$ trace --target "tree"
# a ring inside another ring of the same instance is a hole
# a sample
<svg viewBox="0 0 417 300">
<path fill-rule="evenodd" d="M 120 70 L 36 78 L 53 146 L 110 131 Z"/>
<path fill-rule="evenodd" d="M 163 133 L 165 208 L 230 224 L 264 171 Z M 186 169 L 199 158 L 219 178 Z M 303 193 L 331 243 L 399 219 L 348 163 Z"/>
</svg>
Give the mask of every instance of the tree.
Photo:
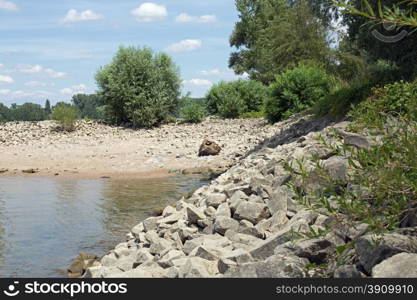
<svg viewBox="0 0 417 300">
<path fill-rule="evenodd" d="M 0 122 L 5 122 L 10 121 L 10 117 L 11 117 L 9 108 L 3 104 L 1 102 L 0 105 Z"/>
<path fill-rule="evenodd" d="M 236 0 L 236 6 L 239 12 L 240 21 L 236 23 L 234 30 L 230 38 L 230 45 L 238 49 L 232 53 L 229 62 L 230 67 L 238 74 L 248 73 L 252 78 L 267 83 L 273 81 L 275 75 L 290 67 L 295 67 L 298 63 L 308 60 L 328 64 L 328 60 L 330 49 L 327 35 L 330 24 L 332 9 L 326 9 L 324 3 L 329 1 L 315 1 L 258 0 Z"/>
<path fill-rule="evenodd" d="M 45 120 L 46 115 L 44 110 L 41 105 L 32 103 L 25 103 L 21 105 L 12 104 L 10 111 L 11 115 L 11 119 L 17 121 L 40 121 Z"/>
<path fill-rule="evenodd" d="M 403 79 L 413 79 L 416 73 L 417 57 L 417 34 L 412 34 L 415 29 L 415 17 L 416 13 L 415 9 L 416 1 L 380 0 L 371 3 L 367 1 L 360 0 L 340 1 L 335 1 L 343 14 L 343 23 L 348 27 L 348 41 L 362 51 L 368 59 L 368 63 L 375 63 L 381 60 L 384 60 L 393 65 L 393 70 L 396 66 L 399 71 L 395 73 L 396 80 Z"/>
<path fill-rule="evenodd" d="M 88 95 L 84 94 L 77 94 L 72 97 L 72 103 L 77 107 L 80 112 L 81 119 L 82 118 L 95 119 L 99 119 L 102 117 L 98 109 L 99 107 L 103 105 L 101 98 L 99 95 L 95 94 Z"/>
<path fill-rule="evenodd" d="M 123 123 L 129 123 L 139 127 L 151 127 L 159 124 L 171 114 L 176 113 L 179 105 L 179 101 L 181 82 L 178 69 L 169 56 L 163 53 L 155 54 L 150 48 L 121 47 L 110 64 L 100 69 L 96 76 L 96 80 L 99 87 L 100 94 L 106 106 L 106 114 L 111 122 L 118 124 Z"/>
<path fill-rule="evenodd" d="M 76 121 L 79 117 L 77 108 L 70 104 L 61 102 L 54 106 L 51 116 L 52 119 L 57 121 L 61 126 L 63 130 L 67 131 L 71 131 L 75 130 L 75 125 Z"/>
<path fill-rule="evenodd" d="M 45 103 L 45 112 L 47 115 L 48 116 L 50 115 L 52 111 L 51 109 L 51 105 L 49 99 L 47 99 Z"/>
</svg>

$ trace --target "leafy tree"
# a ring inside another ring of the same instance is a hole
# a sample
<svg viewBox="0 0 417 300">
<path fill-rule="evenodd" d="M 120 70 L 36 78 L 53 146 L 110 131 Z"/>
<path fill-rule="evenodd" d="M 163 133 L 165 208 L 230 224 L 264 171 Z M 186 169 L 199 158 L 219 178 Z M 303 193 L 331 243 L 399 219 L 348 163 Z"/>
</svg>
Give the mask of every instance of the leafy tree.
<svg viewBox="0 0 417 300">
<path fill-rule="evenodd" d="M 20 121 L 40 121 L 45 120 L 46 116 L 45 110 L 43 109 L 41 105 L 32 103 L 25 103 L 21 105 L 12 104 L 10 111 L 11 115 L 11 120 Z"/>
<path fill-rule="evenodd" d="M 1 102 L 0 105 L 0 122 L 5 122 L 10 121 L 10 117 L 11 117 L 9 108 L 3 104 Z"/>
<path fill-rule="evenodd" d="M 103 105 L 101 98 L 98 94 L 93 94 L 89 95 L 83 94 L 77 94 L 72 97 L 72 102 L 78 109 L 80 113 L 81 118 L 96 119 L 100 119 L 102 116 L 100 111 L 98 108 Z"/>
<path fill-rule="evenodd" d="M 247 73 L 253 78 L 268 84 L 274 79 L 274 75 L 280 73 L 289 67 L 295 67 L 299 62 L 310 60 L 328 64 L 328 55 L 330 51 L 329 42 L 327 38 L 327 30 L 330 23 L 331 9 L 325 9 L 327 1 L 297 1 L 275 0 L 236 0 L 236 6 L 239 12 L 240 21 L 236 23 L 234 30 L 230 38 L 230 44 L 238 49 L 230 57 L 229 64 L 237 74 Z"/>
<path fill-rule="evenodd" d="M 343 13 L 343 22 L 347 26 L 349 43 L 356 46 L 368 59 L 368 63 L 374 63 L 380 60 L 383 60 L 393 64 L 401 71 L 396 74 L 396 80 L 403 79 L 412 79 L 416 73 L 417 57 L 417 53 L 415 50 L 417 46 L 417 35 L 413 34 L 416 10 L 415 9 L 416 1 L 410 1 L 386 0 L 372 2 L 360 0 L 352 0 L 350 1 L 334 1 L 338 5 Z"/>
<path fill-rule="evenodd" d="M 135 126 L 144 127 L 151 127 L 159 124 L 171 114 L 173 114 L 178 110 L 181 82 L 177 66 L 173 62 L 171 58 L 166 54 L 155 54 L 150 48 L 121 47 L 111 63 L 99 70 L 96 76 L 96 80 L 100 90 L 100 94 L 106 106 L 106 114 L 110 121 L 118 124 L 123 123 L 131 123 Z"/>
</svg>

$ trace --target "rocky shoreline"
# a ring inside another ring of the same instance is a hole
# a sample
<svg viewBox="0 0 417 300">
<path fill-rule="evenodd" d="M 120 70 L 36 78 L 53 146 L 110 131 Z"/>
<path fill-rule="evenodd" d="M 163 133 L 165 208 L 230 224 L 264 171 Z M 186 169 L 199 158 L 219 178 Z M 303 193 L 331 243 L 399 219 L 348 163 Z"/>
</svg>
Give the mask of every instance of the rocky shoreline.
<svg viewBox="0 0 417 300">
<path fill-rule="evenodd" d="M 279 124 L 281 131 L 261 143 L 253 150 L 245 155 L 232 167 L 209 185 L 199 189 L 188 198 L 183 198 L 174 206 L 165 207 L 161 216 L 148 218 L 133 228 L 127 236 L 127 241 L 118 245 L 98 261 L 92 262 L 82 277 L 89 278 L 292 278 L 317 277 L 355 278 L 370 277 L 417 277 L 417 228 L 405 228 L 379 236 L 377 245 L 373 235 L 367 233 L 367 225 L 360 222 L 346 226 L 337 222 L 332 216 L 324 211 L 312 211 L 294 201 L 294 194 L 287 184 L 295 176 L 285 168 L 285 164 L 296 164 L 296 160 L 317 157 L 332 176 L 343 178 L 349 170 L 346 157 L 338 156 L 319 142 L 317 136 L 322 136 L 331 143 L 343 143 L 358 147 L 368 147 L 374 141 L 367 137 L 353 134 L 345 131 L 348 122 L 332 123 L 327 119 L 311 120 L 302 117 Z M 322 235 L 312 236 L 311 232 L 322 232 Z M 339 132 L 338 140 L 334 138 L 334 132 Z M 353 241 L 355 247 L 349 247 Z"/>
</svg>

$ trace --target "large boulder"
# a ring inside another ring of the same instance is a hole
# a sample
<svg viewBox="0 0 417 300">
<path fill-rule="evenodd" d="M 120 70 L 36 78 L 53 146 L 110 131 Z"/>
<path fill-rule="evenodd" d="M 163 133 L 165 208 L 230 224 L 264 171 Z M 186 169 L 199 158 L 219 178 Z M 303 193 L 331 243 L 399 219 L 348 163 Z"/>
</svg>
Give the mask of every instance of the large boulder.
<svg viewBox="0 0 417 300">
<path fill-rule="evenodd" d="M 207 260 L 199 257 L 190 257 L 186 259 L 184 264 L 179 268 L 179 272 L 178 277 L 181 278 L 210 278 L 215 276 L 218 272 L 217 262 Z"/>
<path fill-rule="evenodd" d="M 319 265 L 327 263 L 330 256 L 335 253 L 335 248 L 333 244 L 329 241 L 325 239 L 306 239 L 308 240 L 291 241 L 277 247 L 274 251 L 275 254 L 282 254 L 291 253 L 296 256 L 306 258 L 312 263 Z"/>
<path fill-rule="evenodd" d="M 201 145 L 199 149 L 199 156 L 214 156 L 218 155 L 221 151 L 222 150 L 220 146 L 214 142 L 207 139 L 205 139 Z"/>
<path fill-rule="evenodd" d="M 98 257 L 95 255 L 89 255 L 84 253 L 80 253 L 74 260 L 73 262 L 68 269 L 68 276 L 71 278 L 78 278 L 82 276 L 88 268 L 92 267 L 97 264 L 98 264 Z"/>
<path fill-rule="evenodd" d="M 278 255 L 271 257 L 265 261 L 261 262 L 255 262 L 243 264 L 239 266 L 233 266 L 228 269 L 224 275 L 227 278 L 304 278 L 307 276 L 306 272 L 309 261 L 306 259 L 293 256 L 282 256 Z"/>
<path fill-rule="evenodd" d="M 226 231 L 230 229 L 231 230 L 237 231 L 237 230 L 239 227 L 239 222 L 229 217 L 223 216 L 217 218 L 214 224 L 214 228 L 216 232 L 222 235 L 224 235 Z"/>
<path fill-rule="evenodd" d="M 372 277 L 377 278 L 417 278 L 417 254 L 413 253 L 400 253 L 390 258 L 375 266 L 372 270 Z"/>
<path fill-rule="evenodd" d="M 366 235 L 359 238 L 355 243 L 355 247 L 360 263 L 369 274 L 371 273 L 374 266 L 387 259 L 395 255 L 403 252 L 410 253 L 417 253 L 417 236 L 401 234 L 402 233 L 408 233 L 404 231 L 399 231 L 385 234 L 381 236 L 373 235 Z"/>
</svg>

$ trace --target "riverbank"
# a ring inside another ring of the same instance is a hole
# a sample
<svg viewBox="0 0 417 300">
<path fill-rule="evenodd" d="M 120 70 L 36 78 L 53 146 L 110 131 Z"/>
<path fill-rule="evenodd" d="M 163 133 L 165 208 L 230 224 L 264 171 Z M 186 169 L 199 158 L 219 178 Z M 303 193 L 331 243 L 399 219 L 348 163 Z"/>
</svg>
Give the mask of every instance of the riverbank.
<svg viewBox="0 0 417 300">
<path fill-rule="evenodd" d="M 0 176 L 56 177 L 69 178 L 98 178 L 102 177 L 121 178 L 153 178 L 169 176 L 174 173 L 199 173 L 206 169 L 214 170 L 227 168 L 248 151 L 257 145 L 263 140 L 275 134 L 279 126 L 267 124 L 264 120 L 258 119 L 226 120 L 211 119 L 199 124 L 170 124 L 152 129 L 134 129 L 111 126 L 92 121 L 79 121 L 74 132 L 69 133 L 56 131 L 56 123 L 52 121 L 34 122 L 15 122 L 0 124 L 0 154 L 2 158 L 0 164 Z M 199 147 L 205 138 L 211 140 L 223 147 L 221 153 L 214 157 L 198 157 Z"/>
<path fill-rule="evenodd" d="M 314 192 L 324 188 L 324 176 L 330 176 L 333 180 L 357 193 L 367 191 L 358 186 L 349 186 L 348 178 L 352 170 L 349 163 L 350 151 L 367 148 L 379 141 L 374 137 L 358 135 L 347 131 L 348 122 L 331 123 L 328 119 L 302 119 L 276 124 L 282 128 L 277 134 L 261 143 L 226 172 L 206 186 L 197 190 L 189 197 L 184 197 L 173 206 L 167 206 L 160 216 L 148 218 L 131 229 L 127 236 L 127 241 L 120 244 L 85 271 L 84 278 L 209 278 L 295 278 L 318 277 L 353 278 L 378 277 L 388 278 L 417 276 L 417 227 L 406 227 L 374 236 L 369 225 L 360 220 L 342 221 L 346 205 L 331 198 L 322 203 L 301 204 L 295 191 Z M 347 150 L 343 152 L 335 151 L 333 147 L 342 147 Z M 290 181 L 296 190 L 287 186 Z"/>
</svg>

